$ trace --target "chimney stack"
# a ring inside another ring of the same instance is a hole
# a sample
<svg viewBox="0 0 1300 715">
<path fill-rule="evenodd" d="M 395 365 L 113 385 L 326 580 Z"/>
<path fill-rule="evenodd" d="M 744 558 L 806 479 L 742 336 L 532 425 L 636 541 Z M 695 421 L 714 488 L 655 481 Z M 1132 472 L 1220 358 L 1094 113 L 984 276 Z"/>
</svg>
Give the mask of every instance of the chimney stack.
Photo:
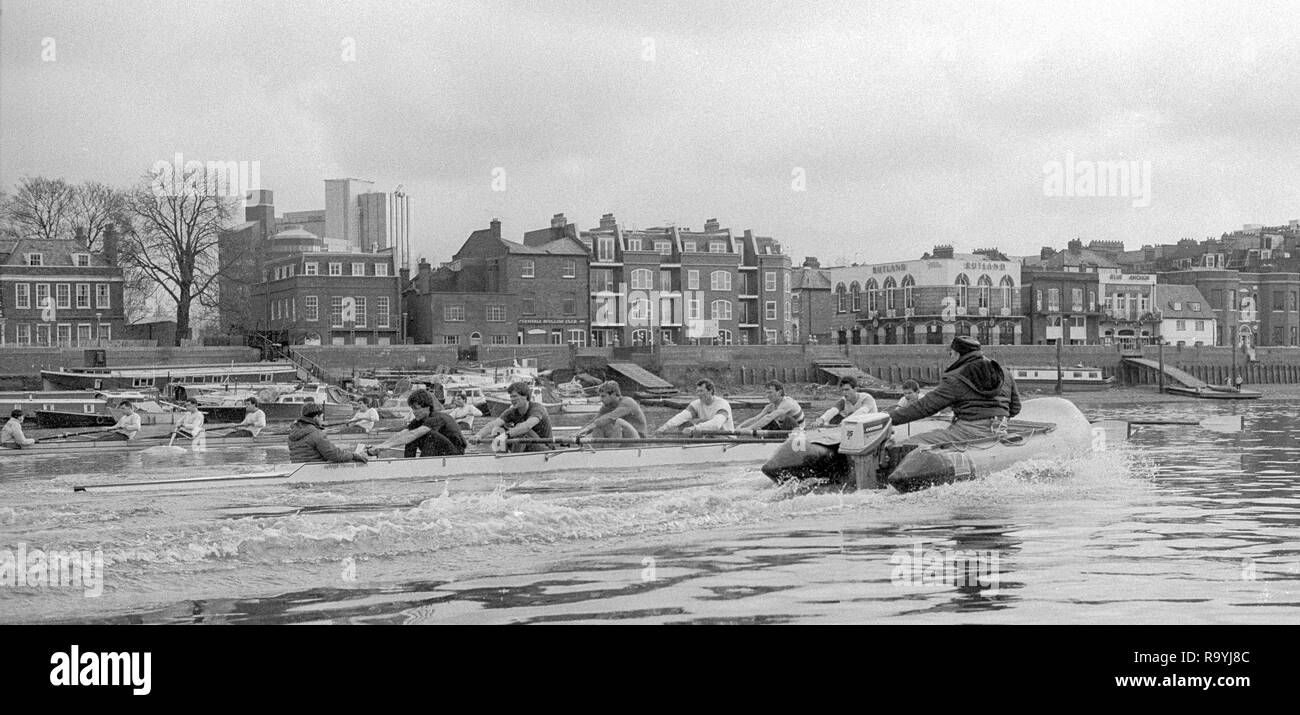
<svg viewBox="0 0 1300 715">
<path fill-rule="evenodd" d="M 567 224 L 567 220 L 563 213 L 556 213 L 551 220 L 551 227 L 554 229 L 563 229 Z"/>
<path fill-rule="evenodd" d="M 947 245 L 936 245 L 931 256 L 935 259 L 949 259 L 953 258 L 954 254 L 953 246 L 949 244 Z"/>
<path fill-rule="evenodd" d="M 111 265 L 116 266 L 118 262 L 118 236 L 115 224 L 110 222 L 105 227 L 103 235 L 103 240 L 101 252 Z"/>
<path fill-rule="evenodd" d="M 501 224 L 499 219 L 493 218 L 490 223 L 491 232 L 493 237 L 498 239 L 501 238 Z"/>
<path fill-rule="evenodd" d="M 819 258 L 812 256 L 807 256 L 804 260 L 802 265 L 804 268 L 819 269 L 820 267 Z"/>
<path fill-rule="evenodd" d="M 613 213 L 606 213 L 601 218 L 599 227 L 602 229 L 611 229 L 616 227 L 617 225 L 615 217 Z"/>
<path fill-rule="evenodd" d="M 1046 260 L 1050 258 L 1056 254 L 1056 250 L 1051 247 L 1042 247 L 1040 250 L 1040 260 Z"/>
<path fill-rule="evenodd" d="M 710 218 L 705 221 L 704 230 L 706 232 L 716 232 L 720 230 L 720 224 L 716 218 Z"/>
</svg>

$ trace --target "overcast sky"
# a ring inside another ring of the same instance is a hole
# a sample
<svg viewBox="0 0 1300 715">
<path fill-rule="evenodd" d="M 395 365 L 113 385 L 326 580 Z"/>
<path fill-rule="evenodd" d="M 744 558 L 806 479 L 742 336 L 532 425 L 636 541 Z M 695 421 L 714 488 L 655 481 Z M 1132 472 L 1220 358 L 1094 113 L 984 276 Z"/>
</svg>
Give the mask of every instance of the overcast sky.
<svg viewBox="0 0 1300 715">
<path fill-rule="evenodd" d="M 104 1 L 0 0 L 0 183 L 9 191 L 22 175 L 95 180 L 126 186 L 162 159 L 258 161 L 262 186 L 274 190 L 278 212 L 324 208 L 324 178 L 365 177 L 385 191 L 402 184 L 413 200 L 413 252 L 446 261 L 470 232 L 498 216 L 509 239 L 545 225 L 559 211 L 585 229 L 612 211 L 624 226 L 644 228 L 669 222 L 696 229 L 715 216 L 725 227 L 775 237 L 793 257 L 872 262 L 915 258 L 937 243 L 952 243 L 960 253 L 991 245 L 1018 256 L 1074 238 L 1123 240 L 1129 248 L 1300 218 L 1300 17 L 1297 3 L 1079 2 L 1047 3 L 925 2 L 492 2 Z M 1080 177 L 1090 161 L 1125 161 L 1151 175 L 1149 196 L 1139 180 L 1110 196 L 1059 196 L 1045 181 L 1072 160 Z"/>
</svg>

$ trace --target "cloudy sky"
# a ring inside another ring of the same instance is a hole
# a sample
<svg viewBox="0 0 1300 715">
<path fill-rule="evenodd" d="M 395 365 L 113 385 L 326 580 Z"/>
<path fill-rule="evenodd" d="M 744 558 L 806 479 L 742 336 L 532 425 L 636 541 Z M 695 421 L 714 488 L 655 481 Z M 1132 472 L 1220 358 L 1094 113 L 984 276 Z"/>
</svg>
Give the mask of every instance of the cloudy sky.
<svg viewBox="0 0 1300 715">
<path fill-rule="evenodd" d="M 454 2 L 224 0 L 220 2 L 0 0 L 0 185 L 37 175 L 129 185 L 160 159 L 258 161 L 262 185 L 275 191 L 278 212 L 324 208 L 324 178 L 371 178 L 382 191 L 403 185 L 414 203 L 414 252 L 446 261 L 470 232 L 498 216 L 508 237 L 546 225 L 557 211 L 587 229 L 610 211 L 625 225 L 702 227 L 706 218 L 778 239 L 794 257 L 873 262 L 914 258 L 939 242 L 967 251 L 992 245 L 1019 256 L 1075 238 L 1123 240 L 1130 248 L 1300 218 L 1300 16 L 1297 3 L 1088 2 L 1084 3 L 725 1 L 657 2 Z M 1131 170 L 1129 186 L 1089 183 L 1089 162 L 1122 162 Z"/>
</svg>

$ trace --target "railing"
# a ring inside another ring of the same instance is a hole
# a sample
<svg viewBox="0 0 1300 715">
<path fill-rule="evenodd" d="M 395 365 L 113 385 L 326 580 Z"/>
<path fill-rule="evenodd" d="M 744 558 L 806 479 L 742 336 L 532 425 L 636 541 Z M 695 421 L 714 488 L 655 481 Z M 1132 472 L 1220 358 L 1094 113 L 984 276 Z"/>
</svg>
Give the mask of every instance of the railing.
<svg viewBox="0 0 1300 715">
<path fill-rule="evenodd" d="M 254 333 L 249 335 L 254 339 L 257 346 L 274 359 L 283 358 L 289 360 L 310 376 L 325 383 L 330 383 L 332 378 L 328 370 L 304 355 L 299 354 L 279 343 L 274 342 L 262 334 Z"/>
</svg>

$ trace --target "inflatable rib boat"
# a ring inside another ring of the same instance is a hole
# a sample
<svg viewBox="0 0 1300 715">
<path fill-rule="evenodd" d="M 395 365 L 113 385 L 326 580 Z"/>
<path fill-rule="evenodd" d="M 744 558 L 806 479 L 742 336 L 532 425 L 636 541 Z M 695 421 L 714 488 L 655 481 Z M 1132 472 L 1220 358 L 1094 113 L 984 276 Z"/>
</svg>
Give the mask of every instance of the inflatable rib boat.
<svg viewBox="0 0 1300 715">
<path fill-rule="evenodd" d="M 910 435 L 945 427 L 947 422 L 930 419 L 894 427 L 885 413 L 854 415 L 835 428 L 792 436 L 764 466 L 762 471 L 775 481 L 816 478 L 863 488 L 891 486 L 903 493 L 941 484 L 979 478 L 1029 459 L 1067 456 L 1088 451 L 1094 442 L 1092 425 L 1072 402 L 1058 397 L 1024 400 L 1020 414 L 1009 422 L 1007 432 L 967 442 L 918 446 L 902 444 Z"/>
</svg>

